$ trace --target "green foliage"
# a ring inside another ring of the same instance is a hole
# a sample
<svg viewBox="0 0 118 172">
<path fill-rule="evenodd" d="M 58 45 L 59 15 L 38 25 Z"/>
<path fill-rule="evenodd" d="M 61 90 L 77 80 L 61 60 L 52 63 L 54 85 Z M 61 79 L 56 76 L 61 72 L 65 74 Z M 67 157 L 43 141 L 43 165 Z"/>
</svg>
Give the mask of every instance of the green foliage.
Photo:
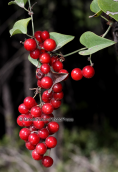
<svg viewBox="0 0 118 172">
<path fill-rule="evenodd" d="M 20 33 L 27 34 L 27 26 L 29 22 L 31 19 L 32 18 L 28 18 L 26 19 L 22 19 L 16 22 L 13 27 L 10 31 L 10 35 L 12 36 L 16 34 L 22 34 Z"/>
<path fill-rule="evenodd" d="M 11 1 L 7 4 L 10 5 L 14 4 L 20 6 L 21 8 L 25 8 L 24 7 L 28 0 L 14 0 L 16 1 Z"/>
<path fill-rule="evenodd" d="M 115 44 L 115 42 L 101 37 L 89 31 L 84 33 L 83 33 L 80 38 L 80 40 L 81 44 L 82 44 L 88 48 L 88 50 L 85 50 L 78 53 L 81 55 L 89 55 L 94 53 L 100 50 L 110 46 L 114 44 Z"/>
<path fill-rule="evenodd" d="M 28 60 L 35 66 L 39 68 L 40 68 L 41 64 L 39 60 L 31 58 L 30 54 L 28 57 Z"/>
<path fill-rule="evenodd" d="M 98 13 L 100 10 L 101 12 L 101 10 L 98 5 L 98 0 L 93 0 L 90 6 L 91 11 L 95 13 Z"/>
</svg>

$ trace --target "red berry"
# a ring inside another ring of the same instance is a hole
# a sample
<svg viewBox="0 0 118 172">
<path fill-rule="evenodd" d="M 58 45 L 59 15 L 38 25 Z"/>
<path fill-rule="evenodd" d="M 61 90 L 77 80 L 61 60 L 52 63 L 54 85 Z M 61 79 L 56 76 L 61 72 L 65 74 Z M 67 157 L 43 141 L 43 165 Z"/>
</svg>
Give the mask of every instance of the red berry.
<svg viewBox="0 0 118 172">
<path fill-rule="evenodd" d="M 28 140 L 31 144 L 36 145 L 39 143 L 40 139 L 38 135 L 39 134 L 33 133 L 29 135 Z"/>
<path fill-rule="evenodd" d="M 52 117 L 51 114 L 47 115 L 48 114 L 42 114 L 41 117 L 42 121 L 46 124 L 50 122 Z"/>
<path fill-rule="evenodd" d="M 44 77 L 44 73 L 39 69 L 41 68 L 37 68 L 36 71 L 36 77 L 39 81 L 40 80 Z"/>
<path fill-rule="evenodd" d="M 32 124 L 32 116 L 28 114 L 25 114 L 23 118 L 23 125 L 27 127 L 31 126 Z"/>
<path fill-rule="evenodd" d="M 38 134 L 41 139 L 45 139 L 49 136 L 49 132 L 46 128 L 42 128 L 42 129 L 38 131 Z"/>
<path fill-rule="evenodd" d="M 53 108 L 52 104 L 48 103 L 45 103 L 42 107 L 42 111 L 44 114 L 48 114 L 47 115 L 52 113 L 53 112 Z"/>
<path fill-rule="evenodd" d="M 40 54 L 41 54 L 40 50 L 39 49 L 35 49 L 35 50 L 30 52 L 30 56 L 34 59 L 38 59 Z"/>
<path fill-rule="evenodd" d="M 54 71 L 59 72 L 62 68 L 63 70 L 63 63 L 59 61 L 57 61 L 53 63 L 52 66 L 54 70 Z"/>
<path fill-rule="evenodd" d="M 92 78 L 94 76 L 95 72 L 94 68 L 91 66 L 86 66 L 82 69 L 82 73 L 85 78 Z"/>
<path fill-rule="evenodd" d="M 83 75 L 81 69 L 77 68 L 76 68 L 71 71 L 71 75 L 72 79 L 76 80 L 77 81 L 82 79 Z"/>
<path fill-rule="evenodd" d="M 25 101 L 23 102 L 25 106 L 29 109 L 31 109 L 36 103 L 35 99 L 31 97 L 27 97 L 23 100 Z"/>
<path fill-rule="evenodd" d="M 29 109 L 26 107 L 24 103 L 23 103 L 19 105 L 18 110 L 21 114 L 25 114 L 28 113 Z"/>
<path fill-rule="evenodd" d="M 57 56 L 53 56 L 52 58 L 51 56 L 50 65 L 51 67 L 55 61 L 56 62 L 58 59 L 58 57 Z"/>
<path fill-rule="evenodd" d="M 50 66 L 47 64 L 42 64 L 40 68 L 41 71 L 45 74 L 49 73 L 50 69 Z"/>
<path fill-rule="evenodd" d="M 41 49 L 44 49 L 44 43 L 40 43 L 39 45 Z M 44 52 L 46 52 L 45 50 Z M 42 52 L 41 51 L 41 53 L 42 53 Z"/>
<path fill-rule="evenodd" d="M 41 112 L 42 112 L 40 107 L 36 106 L 35 106 L 31 108 L 31 113 L 32 117 L 40 117 L 41 116 Z"/>
<path fill-rule="evenodd" d="M 53 86 L 52 90 L 57 93 L 61 92 L 62 91 L 62 87 L 63 88 L 61 83 L 57 83 Z"/>
<path fill-rule="evenodd" d="M 42 101 L 46 103 L 49 103 L 51 99 L 53 94 L 51 93 L 53 92 L 49 93 L 48 94 L 48 90 L 47 90 L 43 92 L 42 97 Z"/>
<path fill-rule="evenodd" d="M 47 51 L 53 51 L 56 47 L 56 43 L 53 39 L 49 38 L 45 40 L 44 43 L 44 49 Z"/>
<path fill-rule="evenodd" d="M 57 144 L 57 139 L 55 137 L 51 136 L 50 136 L 46 138 L 45 142 L 47 147 L 50 148 L 54 148 Z"/>
<path fill-rule="evenodd" d="M 33 131 L 37 131 L 37 129 L 33 126 L 35 125 L 31 125 L 31 126 L 27 128 L 32 132 Z"/>
<path fill-rule="evenodd" d="M 39 57 L 40 62 L 43 63 L 49 63 L 51 59 L 50 55 L 47 53 L 42 53 Z"/>
<path fill-rule="evenodd" d="M 30 130 L 28 128 L 24 128 L 22 129 L 21 129 L 19 133 L 19 137 L 23 140 L 27 141 L 30 134 Z"/>
<path fill-rule="evenodd" d="M 36 146 L 31 144 L 31 143 L 27 141 L 25 144 L 26 148 L 29 150 L 34 150 Z"/>
<path fill-rule="evenodd" d="M 45 154 L 47 150 L 47 146 L 43 143 L 38 143 L 36 147 L 36 149 L 37 153 L 41 155 Z"/>
<path fill-rule="evenodd" d="M 50 103 L 51 103 L 54 109 L 58 109 L 61 105 L 61 101 L 59 100 L 55 100 L 54 98 L 52 99 L 51 99 Z"/>
<path fill-rule="evenodd" d="M 61 73 L 68 73 L 68 71 L 64 69 L 62 69 L 58 72 Z"/>
<path fill-rule="evenodd" d="M 22 127 L 24 126 L 23 121 L 24 115 L 19 115 L 17 118 L 17 124 Z"/>
<path fill-rule="evenodd" d="M 61 100 L 62 99 L 64 95 L 63 92 L 58 92 L 60 93 L 55 93 L 53 94 L 53 98 L 56 100 Z"/>
<path fill-rule="evenodd" d="M 39 79 L 37 82 L 37 86 L 43 88 L 41 85 L 41 81 Z"/>
<path fill-rule="evenodd" d="M 53 80 L 48 76 L 46 76 L 42 78 L 41 81 L 41 85 L 44 89 L 48 89 L 52 86 L 53 82 Z"/>
<path fill-rule="evenodd" d="M 31 39 L 27 39 L 24 43 L 24 48 L 28 51 L 34 51 L 36 49 L 37 45 L 35 40 L 30 38 Z"/>
<path fill-rule="evenodd" d="M 43 42 L 41 38 L 41 31 L 36 31 L 34 34 L 34 35 L 37 40 L 38 41 L 40 42 L 38 43 L 42 43 Z"/>
<path fill-rule="evenodd" d="M 50 37 L 49 32 L 48 31 L 45 31 L 41 32 L 41 37 L 43 41 L 44 41 Z"/>
<path fill-rule="evenodd" d="M 41 117 L 37 117 L 37 119 L 36 117 L 34 121 L 33 119 L 33 124 L 36 129 L 42 129 L 44 126 L 44 121 L 42 121 Z"/>
<path fill-rule="evenodd" d="M 38 154 L 35 148 L 32 152 L 32 158 L 36 160 L 41 160 L 43 157 L 43 155 Z"/>
<path fill-rule="evenodd" d="M 53 122 L 48 123 L 48 128 L 49 132 L 54 133 L 56 133 L 59 129 L 59 124 L 57 122 L 51 121 Z"/>
<path fill-rule="evenodd" d="M 40 48 L 41 53 L 45 53 L 46 51 L 47 50 L 41 49 Z"/>
<path fill-rule="evenodd" d="M 43 166 L 48 167 L 52 166 L 53 164 L 53 159 L 52 158 L 48 156 L 44 156 L 42 159 L 42 162 Z"/>
</svg>

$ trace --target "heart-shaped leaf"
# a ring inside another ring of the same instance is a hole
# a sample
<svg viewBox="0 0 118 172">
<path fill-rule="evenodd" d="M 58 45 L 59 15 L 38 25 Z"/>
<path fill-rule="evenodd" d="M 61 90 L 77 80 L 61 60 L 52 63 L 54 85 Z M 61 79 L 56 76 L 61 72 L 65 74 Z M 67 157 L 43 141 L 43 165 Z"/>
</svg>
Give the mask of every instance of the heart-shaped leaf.
<svg viewBox="0 0 118 172">
<path fill-rule="evenodd" d="M 80 55 L 89 55 L 94 53 L 100 50 L 110 46 L 116 43 L 116 42 L 110 40 L 105 38 L 103 38 L 97 35 L 92 32 L 88 31 L 81 35 L 80 40 L 81 44 L 82 44 L 88 48 L 88 50 L 82 51 L 79 52 Z"/>
<path fill-rule="evenodd" d="M 61 34 L 59 33 L 54 32 L 50 32 L 50 38 L 54 39 L 56 41 L 56 45 L 57 45 L 55 50 L 54 51 L 58 50 L 59 49 L 69 42 L 73 40 L 74 38 L 74 36 Z"/>
<path fill-rule="evenodd" d="M 113 18 L 117 21 L 118 21 L 118 1 L 114 0 L 98 0 L 98 4 L 101 10 L 105 13 Z"/>
<path fill-rule="evenodd" d="M 15 1 L 11 1 L 7 4 L 10 5 L 14 4 L 20 6 L 21 8 L 25 8 L 24 7 L 28 0 L 13 0 Z"/>
<path fill-rule="evenodd" d="M 16 22 L 13 27 L 10 31 L 10 35 L 12 36 L 16 34 L 22 34 L 20 33 L 27 34 L 27 26 L 29 22 L 31 19 L 32 18 L 26 18 L 28 19 L 23 19 Z"/>
<path fill-rule="evenodd" d="M 30 54 L 28 57 L 28 59 L 32 64 L 38 68 L 40 68 L 41 64 L 39 60 L 37 59 L 35 59 L 31 58 Z"/>
</svg>

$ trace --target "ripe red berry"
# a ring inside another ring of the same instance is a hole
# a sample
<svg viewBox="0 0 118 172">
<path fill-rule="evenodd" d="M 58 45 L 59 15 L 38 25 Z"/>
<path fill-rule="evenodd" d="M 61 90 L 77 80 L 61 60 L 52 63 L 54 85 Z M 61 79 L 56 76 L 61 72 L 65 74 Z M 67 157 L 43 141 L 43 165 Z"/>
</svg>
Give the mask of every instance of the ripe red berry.
<svg viewBox="0 0 118 172">
<path fill-rule="evenodd" d="M 32 152 L 32 158 L 36 160 L 41 160 L 43 157 L 43 155 L 38 154 L 35 148 Z"/>
<path fill-rule="evenodd" d="M 22 128 L 19 133 L 19 137 L 23 140 L 27 141 L 30 134 L 30 130 L 27 128 Z"/>
<path fill-rule="evenodd" d="M 39 45 L 41 49 L 44 49 L 44 43 L 40 43 Z M 45 50 L 44 52 L 46 52 Z M 42 52 L 41 51 L 41 53 L 42 53 Z"/>
<path fill-rule="evenodd" d="M 48 114 L 47 115 L 52 113 L 53 112 L 53 108 L 52 104 L 48 103 L 45 103 L 42 107 L 42 111 L 44 114 Z"/>
<path fill-rule="evenodd" d="M 28 51 L 34 51 L 36 49 L 37 45 L 35 40 L 30 38 L 28 39 L 24 42 L 24 48 Z"/>
<path fill-rule="evenodd" d="M 39 57 L 40 62 L 43 63 L 49 63 L 51 59 L 50 55 L 47 53 L 42 53 Z"/>
<path fill-rule="evenodd" d="M 42 31 L 41 33 L 41 37 L 43 41 L 44 41 L 50 37 L 50 36 L 48 31 Z"/>
<path fill-rule="evenodd" d="M 57 83 L 53 86 L 52 90 L 57 93 L 61 92 L 62 91 L 62 87 L 63 88 L 61 83 Z"/>
<path fill-rule="evenodd" d="M 52 97 L 53 93 L 51 92 L 52 93 L 48 93 L 48 90 L 47 90 L 43 92 L 42 97 L 42 101 L 46 103 L 49 103 Z"/>
<path fill-rule="evenodd" d="M 58 72 L 61 73 L 68 73 L 68 71 L 64 69 L 62 69 Z"/>
<path fill-rule="evenodd" d="M 19 115 L 17 118 L 17 124 L 22 127 L 24 126 L 23 121 L 24 115 L 22 114 L 23 115 Z"/>
<path fill-rule="evenodd" d="M 32 125 L 32 116 L 28 114 L 25 114 L 23 118 L 23 122 L 22 120 L 24 126 L 28 127 Z"/>
<path fill-rule="evenodd" d="M 53 51 L 56 47 L 56 43 L 53 39 L 49 38 L 45 40 L 44 43 L 44 49 L 47 51 Z"/>
<path fill-rule="evenodd" d="M 34 125 L 32 125 L 29 127 L 27 128 L 32 132 L 33 131 L 37 131 L 37 130 Z"/>
<path fill-rule="evenodd" d="M 45 74 L 49 73 L 50 69 L 50 66 L 47 64 L 42 64 L 40 68 L 41 71 Z"/>
<path fill-rule="evenodd" d="M 48 89 L 52 86 L 53 82 L 51 78 L 48 76 L 46 76 L 42 78 L 41 81 L 41 85 L 44 89 Z"/>
<path fill-rule="evenodd" d="M 36 145 L 39 143 L 40 139 L 38 135 L 39 134 L 33 133 L 29 135 L 28 140 L 31 144 Z"/>
<path fill-rule="evenodd" d="M 39 40 L 39 43 L 42 43 L 43 42 L 41 38 L 41 31 L 36 31 L 34 34 L 35 37 L 38 42 Z"/>
<path fill-rule="evenodd" d="M 37 68 L 36 71 L 36 79 L 40 80 L 44 77 L 44 73 L 39 69 L 41 68 Z"/>
<path fill-rule="evenodd" d="M 41 53 L 45 53 L 46 51 L 47 50 L 41 49 L 40 48 Z M 40 45 L 41 45 L 41 44 L 40 43 Z M 41 48 L 42 48 L 42 47 L 41 46 Z"/>
<path fill-rule="evenodd" d="M 58 109 L 61 105 L 61 101 L 59 100 L 55 100 L 53 97 L 50 102 L 52 105 L 54 109 Z"/>
<path fill-rule="evenodd" d="M 54 117 L 50 115 L 52 114 L 46 115 L 48 114 L 42 114 L 41 117 L 42 121 L 46 124 L 50 122 L 52 120 L 50 119 Z"/>
<path fill-rule="evenodd" d="M 38 131 L 38 134 L 41 139 L 45 139 L 49 136 L 49 132 L 46 128 L 42 128 L 42 129 Z"/>
<path fill-rule="evenodd" d="M 71 75 L 72 79 L 76 80 L 77 81 L 82 79 L 83 75 L 81 69 L 77 68 L 76 68 L 71 71 Z"/>
<path fill-rule="evenodd" d="M 42 162 L 43 166 L 48 167 L 52 166 L 53 164 L 53 159 L 52 158 L 48 156 L 44 156 L 42 159 Z"/>
<path fill-rule="evenodd" d="M 31 113 L 32 117 L 40 117 L 41 115 L 41 108 L 37 106 L 35 106 L 31 108 Z"/>
<path fill-rule="evenodd" d="M 82 70 L 82 73 L 85 78 L 92 78 L 94 76 L 95 72 L 94 68 L 93 67 L 88 65 L 89 66 L 85 66 Z"/>
<path fill-rule="evenodd" d="M 38 143 L 36 147 L 36 149 L 37 153 L 41 155 L 45 154 L 47 150 L 47 145 L 46 147 L 45 143 Z"/>
<path fill-rule="evenodd" d="M 53 98 L 56 100 L 61 100 L 62 99 L 64 95 L 63 92 L 58 92 L 60 93 L 55 93 L 53 94 Z"/>
<path fill-rule="evenodd" d="M 33 124 L 36 129 L 42 129 L 44 126 L 44 121 L 42 121 L 41 117 L 36 117 L 34 121 L 33 119 Z"/>
<path fill-rule="evenodd" d="M 28 113 L 29 109 L 23 104 L 25 103 L 23 103 L 19 105 L 18 110 L 21 114 L 25 114 Z"/>
<path fill-rule="evenodd" d="M 59 61 L 57 61 L 53 63 L 52 66 L 54 70 L 54 71 L 59 72 L 62 68 L 63 70 L 63 63 Z"/>
<path fill-rule="evenodd" d="M 23 102 L 25 106 L 29 109 L 31 109 L 34 105 L 35 107 L 36 102 L 34 98 L 30 97 L 26 97 L 24 100 L 24 102 Z"/>
<path fill-rule="evenodd" d="M 40 54 L 41 54 L 40 50 L 39 49 L 35 49 L 35 50 L 30 52 L 30 54 L 31 58 L 36 59 L 38 59 Z"/>
<path fill-rule="evenodd" d="M 48 128 L 49 132 L 54 133 L 56 133 L 59 129 L 59 124 L 57 122 L 53 121 L 49 123 L 48 124 Z"/>
<path fill-rule="evenodd" d="M 26 148 L 29 150 L 34 150 L 36 146 L 31 144 L 31 143 L 27 141 L 25 144 Z"/>
<path fill-rule="evenodd" d="M 50 136 L 46 138 L 45 142 L 47 147 L 50 148 L 54 148 L 57 144 L 57 139 L 55 137 L 51 136 Z"/>
<path fill-rule="evenodd" d="M 41 85 L 41 81 L 39 79 L 37 82 L 37 86 L 43 88 Z"/>
<path fill-rule="evenodd" d="M 53 56 L 52 58 L 51 56 L 50 65 L 51 67 L 55 61 L 56 62 L 58 59 L 58 57 L 57 56 Z"/>
</svg>

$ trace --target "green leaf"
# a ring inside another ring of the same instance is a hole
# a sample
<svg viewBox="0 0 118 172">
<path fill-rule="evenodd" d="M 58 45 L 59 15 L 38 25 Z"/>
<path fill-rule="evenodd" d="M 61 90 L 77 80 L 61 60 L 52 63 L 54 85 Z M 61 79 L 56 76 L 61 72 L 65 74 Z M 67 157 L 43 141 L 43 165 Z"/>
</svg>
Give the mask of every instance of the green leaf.
<svg viewBox="0 0 118 172">
<path fill-rule="evenodd" d="M 89 16 L 89 18 L 96 17 L 100 16 L 102 14 L 102 10 L 98 11 L 98 12 L 91 16 Z"/>
<path fill-rule="evenodd" d="M 10 31 L 10 35 L 12 36 L 16 34 L 22 34 L 20 33 L 27 34 L 27 26 L 29 22 L 31 19 L 32 18 L 26 18 L 28 19 L 23 19 L 16 22 L 13 27 Z"/>
<path fill-rule="evenodd" d="M 116 43 L 116 42 L 110 40 L 105 38 L 103 38 L 89 31 L 81 35 L 80 40 L 81 44 L 82 44 L 88 48 L 88 50 L 80 51 L 79 54 L 82 55 L 89 55 L 94 53 L 100 50 L 110 46 Z"/>
<path fill-rule="evenodd" d="M 101 12 L 101 10 L 98 5 L 98 0 L 93 0 L 90 6 L 91 11 L 95 13 L 98 13 L 100 10 Z"/>
<path fill-rule="evenodd" d="M 118 21 L 118 1 L 116 0 L 98 0 L 98 4 L 102 11 L 113 18 L 117 21 Z"/>
<path fill-rule="evenodd" d="M 50 38 L 54 39 L 56 41 L 56 45 L 57 45 L 55 50 L 54 51 L 58 50 L 59 49 L 69 42 L 73 40 L 74 38 L 74 36 L 61 34 L 59 33 L 54 32 L 50 32 Z"/>
<path fill-rule="evenodd" d="M 28 60 L 35 66 L 39 68 L 40 68 L 41 64 L 38 59 L 35 59 L 31 58 L 30 54 L 28 57 Z"/>
<path fill-rule="evenodd" d="M 25 8 L 24 7 L 28 0 L 13 0 L 15 1 L 11 1 L 7 4 L 10 5 L 15 4 L 21 7 L 21 8 Z"/>
</svg>

